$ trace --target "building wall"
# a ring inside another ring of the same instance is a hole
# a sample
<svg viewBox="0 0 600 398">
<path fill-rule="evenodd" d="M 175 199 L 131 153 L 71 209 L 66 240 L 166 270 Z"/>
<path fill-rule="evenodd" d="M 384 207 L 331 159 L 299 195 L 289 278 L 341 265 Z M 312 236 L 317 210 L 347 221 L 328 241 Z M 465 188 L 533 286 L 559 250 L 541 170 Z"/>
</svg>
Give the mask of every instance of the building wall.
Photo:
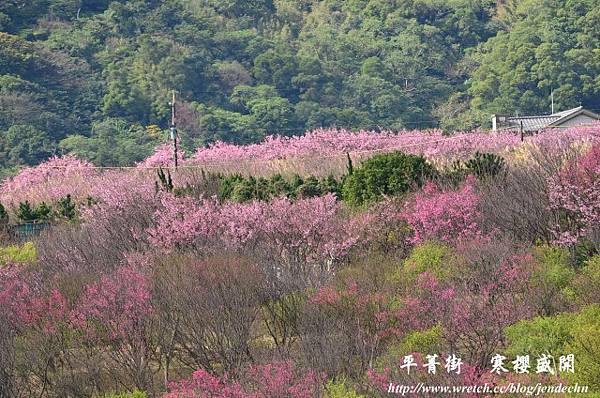
<svg viewBox="0 0 600 398">
<path fill-rule="evenodd" d="M 582 114 L 575 117 L 564 122 L 560 124 L 560 126 L 569 127 L 576 126 L 584 124 L 590 124 L 596 122 L 597 120 L 588 116 Z"/>
</svg>

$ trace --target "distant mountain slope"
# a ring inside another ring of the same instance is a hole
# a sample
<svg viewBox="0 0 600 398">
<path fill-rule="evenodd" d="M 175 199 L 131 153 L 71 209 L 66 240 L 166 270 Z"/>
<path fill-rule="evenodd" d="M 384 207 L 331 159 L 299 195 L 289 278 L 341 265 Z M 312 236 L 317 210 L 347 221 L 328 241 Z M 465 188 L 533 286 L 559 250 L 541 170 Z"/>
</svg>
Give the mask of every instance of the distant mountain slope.
<svg viewBox="0 0 600 398">
<path fill-rule="evenodd" d="M 487 120 L 490 112 L 543 111 L 553 87 L 557 106 L 569 106 L 581 101 L 588 107 L 600 107 L 598 1 L 545 1 L 543 7 L 535 1 L 443 0 L 257 0 L 251 1 L 183 0 L 119 1 L 97 0 L 8 0 L 0 5 L 0 50 L 0 166 L 4 173 L 24 165 L 35 164 L 55 153 L 75 153 L 101 165 L 131 164 L 144 158 L 167 136 L 162 130 L 168 126 L 170 90 L 178 91 L 178 125 L 184 147 L 189 149 L 219 140 L 237 143 L 257 142 L 270 133 L 289 135 L 317 127 L 378 128 L 469 128 Z"/>
</svg>

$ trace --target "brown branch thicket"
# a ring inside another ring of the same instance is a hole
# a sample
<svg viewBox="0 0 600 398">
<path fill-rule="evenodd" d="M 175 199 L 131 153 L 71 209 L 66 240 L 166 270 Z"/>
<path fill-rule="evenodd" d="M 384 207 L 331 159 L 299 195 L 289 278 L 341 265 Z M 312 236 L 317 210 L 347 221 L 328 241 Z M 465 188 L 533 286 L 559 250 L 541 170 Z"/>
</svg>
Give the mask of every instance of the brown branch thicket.
<svg viewBox="0 0 600 398">
<path fill-rule="evenodd" d="M 498 234 L 505 239 L 510 239 L 517 242 L 536 243 L 549 243 L 553 241 L 552 227 L 557 221 L 557 216 L 549 209 L 548 188 L 548 179 L 562 168 L 566 162 L 575 157 L 577 152 L 566 148 L 560 156 L 549 154 L 541 150 L 531 150 L 528 160 L 513 165 L 498 178 L 484 180 L 478 185 L 483 198 L 481 206 L 483 218 L 483 226 L 486 231 Z"/>
<path fill-rule="evenodd" d="M 251 345 L 255 338 L 254 327 L 260 313 L 260 305 L 263 300 L 264 281 L 262 272 L 255 264 L 246 259 L 238 257 L 220 256 L 202 260 L 188 259 L 164 266 L 156 277 L 156 290 L 154 298 L 159 315 L 161 327 L 170 333 L 161 333 L 164 337 L 165 362 L 170 364 L 176 361 L 192 369 L 203 368 L 211 371 L 220 370 L 233 370 L 253 361 Z"/>
</svg>

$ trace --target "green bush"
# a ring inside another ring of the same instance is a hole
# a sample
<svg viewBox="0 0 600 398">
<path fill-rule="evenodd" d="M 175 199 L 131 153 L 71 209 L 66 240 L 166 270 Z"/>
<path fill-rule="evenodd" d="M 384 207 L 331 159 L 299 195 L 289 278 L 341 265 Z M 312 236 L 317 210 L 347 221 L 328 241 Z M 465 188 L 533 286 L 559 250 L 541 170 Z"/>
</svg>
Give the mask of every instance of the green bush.
<svg viewBox="0 0 600 398">
<path fill-rule="evenodd" d="M 539 315 L 550 316 L 563 310 L 568 308 L 574 299 L 575 294 L 571 286 L 576 274 L 574 269 L 570 264 L 570 255 L 567 250 L 557 247 L 543 246 L 535 249 L 533 255 L 536 262 L 536 266 L 531 277 L 531 283 L 539 293 L 537 307 L 541 309 Z"/>
<path fill-rule="evenodd" d="M 563 355 L 573 354 L 575 358 L 575 373 L 561 373 L 571 382 L 589 386 L 589 390 L 600 394 L 600 306 L 595 304 L 583 308 L 580 312 L 562 314 L 552 317 L 540 317 L 529 320 L 524 320 L 507 328 L 505 332 L 507 339 L 506 355 L 510 357 L 528 354 L 534 357 L 548 353 L 558 362 L 558 358 Z"/>
<path fill-rule="evenodd" d="M 335 178 L 331 176 L 322 179 L 312 176 L 304 178 L 296 175 L 289 181 L 277 174 L 268 179 L 261 177 L 246 177 L 239 175 L 232 175 L 221 178 L 219 193 L 219 197 L 221 201 L 230 200 L 237 202 L 243 202 L 255 200 L 267 201 L 279 197 L 286 197 L 292 199 L 299 198 L 306 198 L 320 196 L 330 193 L 336 193 L 339 197 L 339 184 Z"/>
<path fill-rule="evenodd" d="M 443 328 L 439 325 L 427 330 L 419 331 L 413 331 L 407 334 L 400 343 L 391 344 L 386 350 L 376 361 L 375 367 L 378 369 L 392 368 L 398 365 L 398 359 L 412 353 L 421 353 L 424 357 L 428 354 L 440 353 L 445 351 L 443 336 Z"/>
<path fill-rule="evenodd" d="M 112 394 L 104 395 L 103 398 L 147 398 L 147 394 L 144 392 L 139 391 L 135 391 L 135 392 L 130 393 Z"/>
<path fill-rule="evenodd" d="M 572 256 L 573 254 L 575 264 L 579 267 L 586 263 L 590 259 L 594 256 L 600 254 L 597 243 L 587 238 L 583 237 L 572 247 Z"/>
<path fill-rule="evenodd" d="M 453 266 L 455 255 L 451 247 L 443 244 L 432 242 L 427 242 L 414 248 L 410 254 L 410 256 L 403 261 L 402 266 L 395 270 L 391 276 L 391 280 L 397 283 L 410 287 L 414 284 L 418 275 L 424 272 L 428 272 L 433 275 L 441 281 L 446 280 L 453 275 Z"/>
<path fill-rule="evenodd" d="M 76 207 L 74 203 L 70 194 L 60 199 L 57 204 L 57 216 L 69 220 L 73 220 L 76 216 Z"/>
<path fill-rule="evenodd" d="M 437 177 L 437 181 L 443 184 L 446 184 L 454 187 L 458 187 L 465 179 L 468 174 L 463 162 L 459 160 L 456 160 L 448 166 L 440 170 L 439 174 Z"/>
<path fill-rule="evenodd" d="M 570 331 L 574 322 L 576 315 L 567 313 L 558 315 L 553 317 L 538 317 L 531 320 L 523 320 L 515 324 L 510 326 L 504 331 L 507 339 L 507 347 L 506 351 L 509 357 L 529 354 L 533 356 L 549 353 L 557 358 L 564 353 L 564 349 L 572 338 Z"/>
<path fill-rule="evenodd" d="M 303 184 L 297 187 L 294 193 L 295 197 L 300 198 L 307 198 L 316 197 L 322 195 L 323 193 L 321 190 L 320 182 L 316 177 L 310 176 L 304 180 Z"/>
<path fill-rule="evenodd" d="M 29 263 L 37 261 L 37 250 L 32 242 L 27 242 L 20 246 L 15 245 L 6 247 L 0 247 L 0 265 L 4 265 L 8 263 Z"/>
<path fill-rule="evenodd" d="M 575 358 L 575 374 L 567 374 L 569 381 L 578 383 L 581 385 L 588 385 L 591 391 L 600 394 L 600 305 L 592 305 L 584 308 L 575 319 L 571 333 L 572 339 L 566 348 L 564 354 L 573 354 Z"/>
<path fill-rule="evenodd" d="M 246 179 L 242 179 L 233 186 L 230 199 L 236 202 L 244 202 L 249 201 L 255 198 L 265 196 L 267 192 L 262 191 L 258 185 L 256 180 L 253 176 Z"/>
<path fill-rule="evenodd" d="M 334 193 L 339 198 L 341 198 L 341 189 L 340 182 L 333 176 L 331 175 L 319 181 L 319 187 L 321 192 L 328 193 Z"/>
<path fill-rule="evenodd" d="M 472 158 L 465 162 L 465 167 L 467 174 L 473 175 L 479 178 L 486 178 L 495 177 L 505 170 L 506 166 L 505 160 L 501 156 L 491 153 L 484 153 L 476 152 Z"/>
<path fill-rule="evenodd" d="M 33 208 L 29 202 L 30 201 L 27 201 L 19 203 L 19 207 L 16 214 L 19 219 L 24 222 L 29 222 L 33 221 L 37 219 L 37 217 Z"/>
<path fill-rule="evenodd" d="M 45 221 L 49 220 L 52 213 L 52 208 L 44 202 L 41 202 L 35 209 L 34 211 L 36 216 L 36 219 L 40 221 Z"/>
<path fill-rule="evenodd" d="M 353 173 L 345 178 L 342 189 L 342 195 L 344 200 L 351 204 L 358 206 L 378 201 L 385 196 L 390 196 L 405 193 L 422 185 L 426 179 L 434 175 L 436 170 L 422 157 L 398 152 L 385 154 L 377 155 L 365 161 L 358 167 L 354 169 Z"/>
<path fill-rule="evenodd" d="M 226 200 L 230 199 L 235 188 L 237 184 L 243 181 L 244 177 L 238 174 L 234 174 L 224 177 L 219 175 L 219 200 Z"/>
<path fill-rule="evenodd" d="M 415 331 L 408 334 L 399 346 L 399 352 L 405 355 L 408 353 L 417 352 L 421 353 L 425 355 L 431 353 L 441 352 L 443 344 L 442 337 L 443 330 L 442 330 L 441 326 L 436 326 L 430 329 L 422 331 Z"/>
<path fill-rule="evenodd" d="M 346 380 L 336 381 L 330 380 L 326 385 L 324 398 L 365 398 L 365 396 L 357 393 L 352 386 L 349 386 Z"/>
<path fill-rule="evenodd" d="M 270 183 L 273 194 L 277 197 L 286 196 L 290 195 L 292 189 L 290 183 L 280 174 L 274 174 L 270 179 Z"/>
<path fill-rule="evenodd" d="M 52 213 L 51 207 L 44 202 L 42 202 L 35 207 L 36 208 L 32 207 L 28 200 L 20 203 L 16 214 L 19 219 L 23 222 L 48 221 Z"/>
<path fill-rule="evenodd" d="M 467 176 L 472 175 L 482 179 L 489 179 L 501 175 L 506 169 L 506 163 L 503 157 L 492 153 L 484 153 L 476 152 L 471 158 L 464 162 L 459 160 L 454 161 L 450 166 L 440 171 L 438 178 L 442 183 L 446 183 L 453 186 L 457 186 L 464 181 Z"/>
<path fill-rule="evenodd" d="M 578 276 L 574 280 L 572 290 L 576 296 L 576 300 L 581 304 L 585 304 L 600 303 L 600 255 L 596 255 L 585 262 L 584 266 Z"/>
</svg>

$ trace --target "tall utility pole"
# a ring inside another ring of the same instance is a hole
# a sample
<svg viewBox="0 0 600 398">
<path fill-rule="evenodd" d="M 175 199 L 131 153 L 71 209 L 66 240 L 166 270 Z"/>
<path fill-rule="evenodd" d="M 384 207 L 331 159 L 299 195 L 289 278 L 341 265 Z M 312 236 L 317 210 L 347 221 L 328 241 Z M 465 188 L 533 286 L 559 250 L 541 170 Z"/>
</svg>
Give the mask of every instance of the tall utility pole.
<svg viewBox="0 0 600 398">
<path fill-rule="evenodd" d="M 178 166 L 178 155 L 177 138 L 176 121 L 175 90 L 172 90 L 172 100 L 170 104 L 171 106 L 171 114 L 170 137 L 173 144 L 173 148 L 174 162 L 175 170 Z"/>
<path fill-rule="evenodd" d="M 554 92 L 552 89 L 551 94 L 551 111 L 553 115 L 554 113 Z"/>
<path fill-rule="evenodd" d="M 522 143 L 524 140 L 524 133 L 523 122 L 521 119 L 520 124 L 520 139 Z"/>
</svg>

